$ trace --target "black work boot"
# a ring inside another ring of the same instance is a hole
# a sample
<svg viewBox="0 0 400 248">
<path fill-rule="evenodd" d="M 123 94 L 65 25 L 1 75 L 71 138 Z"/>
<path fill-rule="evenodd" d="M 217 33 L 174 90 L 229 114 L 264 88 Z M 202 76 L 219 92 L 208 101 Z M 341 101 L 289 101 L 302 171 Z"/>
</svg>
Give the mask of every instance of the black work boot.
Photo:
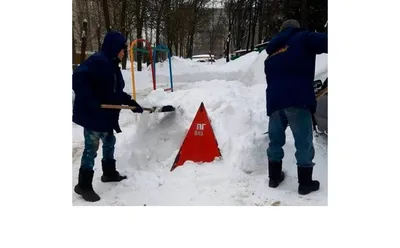
<svg viewBox="0 0 400 248">
<path fill-rule="evenodd" d="M 297 167 L 298 175 L 298 184 L 299 182 L 298 193 L 301 195 L 305 195 L 310 193 L 311 192 L 319 190 L 320 183 L 316 180 L 312 180 L 313 167 Z"/>
<path fill-rule="evenodd" d="M 125 176 L 121 176 L 117 170 L 116 172 L 116 160 L 114 159 L 108 160 L 102 160 L 102 166 L 103 174 L 101 177 L 101 181 L 104 182 L 116 182 L 123 181 L 121 180 L 128 178 Z"/>
<path fill-rule="evenodd" d="M 78 183 L 75 187 L 74 190 L 75 192 L 83 197 L 83 199 L 89 202 L 95 202 L 100 200 L 100 198 L 98 194 L 93 190 L 92 183 L 94 172 L 93 170 L 83 170 L 81 167 L 79 170 L 79 174 Z"/>
<path fill-rule="evenodd" d="M 280 183 L 284 180 L 285 176 L 285 175 L 282 171 L 282 161 L 278 162 L 274 162 L 270 161 L 268 163 L 269 181 L 269 187 L 274 188 L 278 187 Z"/>
</svg>

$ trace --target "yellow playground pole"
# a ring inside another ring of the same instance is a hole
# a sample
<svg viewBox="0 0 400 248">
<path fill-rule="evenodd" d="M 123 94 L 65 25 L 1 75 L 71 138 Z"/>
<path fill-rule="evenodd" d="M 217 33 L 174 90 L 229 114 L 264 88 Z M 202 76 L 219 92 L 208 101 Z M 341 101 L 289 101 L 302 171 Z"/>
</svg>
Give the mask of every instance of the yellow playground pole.
<svg viewBox="0 0 400 248">
<path fill-rule="evenodd" d="M 130 56 L 131 70 L 131 74 L 132 90 L 132 96 L 135 101 L 136 99 L 136 91 L 135 87 L 134 70 L 134 56 L 133 47 L 135 46 L 136 42 L 136 40 L 135 39 L 132 43 L 131 41 L 130 50 Z"/>
<path fill-rule="evenodd" d="M 130 60 L 131 64 L 132 84 L 132 96 L 136 101 L 136 89 L 135 85 L 134 68 L 134 46 L 135 46 L 137 42 L 146 42 L 147 52 L 149 55 L 150 63 L 151 67 L 152 79 L 153 83 L 153 87 L 155 90 L 155 73 L 153 65 L 152 56 L 152 51 L 151 44 L 146 40 L 142 38 L 138 39 L 137 39 L 131 42 L 130 47 Z"/>
</svg>

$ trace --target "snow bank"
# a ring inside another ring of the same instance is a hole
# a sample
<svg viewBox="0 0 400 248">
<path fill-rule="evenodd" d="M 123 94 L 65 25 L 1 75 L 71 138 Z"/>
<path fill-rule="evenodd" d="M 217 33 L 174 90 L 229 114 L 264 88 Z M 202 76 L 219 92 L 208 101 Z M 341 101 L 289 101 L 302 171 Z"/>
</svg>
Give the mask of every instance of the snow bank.
<svg viewBox="0 0 400 248">
<path fill-rule="evenodd" d="M 172 58 L 172 71 L 174 84 L 197 82 L 203 80 L 209 81 L 210 80 L 229 80 L 227 81 L 242 79 L 249 70 L 258 57 L 258 52 L 252 52 L 228 63 L 219 60 L 218 63 L 201 63 L 186 59 L 175 57 Z M 157 83 L 161 85 L 169 85 L 169 71 L 168 62 L 167 60 L 161 63 L 157 63 L 156 68 Z"/>
<path fill-rule="evenodd" d="M 225 59 L 221 59 L 212 64 L 194 62 L 189 59 L 185 59 L 176 57 L 172 57 L 172 67 L 174 83 L 184 83 L 197 82 L 203 80 L 209 81 L 218 79 L 231 81 L 236 80 L 243 82 L 245 85 L 250 86 L 257 84 L 266 84 L 266 80 L 264 70 L 264 62 L 268 55 L 265 50 L 260 53 L 256 52 L 251 52 L 226 64 Z M 161 87 L 169 87 L 169 72 L 168 61 L 166 61 L 157 64 L 156 72 L 157 82 Z M 327 74 L 327 54 L 323 54 L 316 57 L 316 67 L 315 72 L 316 78 Z"/>
<path fill-rule="evenodd" d="M 260 53 L 256 52 L 251 52 L 226 64 L 225 58 L 220 59 L 211 64 L 207 63 L 201 63 L 175 56 L 171 58 L 174 87 L 179 88 L 181 84 L 191 83 L 201 81 L 219 80 L 236 81 L 240 81 L 247 86 L 259 84 L 266 84 L 266 80 L 264 70 L 264 62 L 268 55 L 265 50 Z M 142 97 L 150 93 L 153 88 L 153 84 L 151 72 L 151 67 L 146 67 L 146 64 L 143 64 L 143 71 L 137 71 L 137 63 L 135 62 L 135 79 L 136 91 Z M 156 76 L 157 88 L 170 88 L 169 59 L 156 64 Z M 316 79 L 327 77 L 327 62 L 328 54 L 321 54 L 316 57 L 316 62 L 315 75 Z M 127 70 L 121 70 L 126 84 L 125 91 L 132 94 L 132 86 L 130 64 L 128 60 Z"/>
</svg>

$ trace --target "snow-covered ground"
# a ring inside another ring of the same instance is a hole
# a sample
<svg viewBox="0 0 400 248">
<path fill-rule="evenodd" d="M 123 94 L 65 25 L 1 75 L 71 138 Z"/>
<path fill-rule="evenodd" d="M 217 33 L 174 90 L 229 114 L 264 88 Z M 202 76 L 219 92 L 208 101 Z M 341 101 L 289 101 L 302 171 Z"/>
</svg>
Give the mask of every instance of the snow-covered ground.
<svg viewBox="0 0 400 248">
<path fill-rule="evenodd" d="M 284 170 L 287 176 L 284 182 L 276 189 L 269 188 L 266 149 L 268 145 L 268 136 L 263 134 L 268 128 L 265 103 L 265 90 L 266 86 L 263 63 L 268 54 L 253 52 L 229 63 L 219 60 L 212 64 L 194 62 L 190 60 L 172 57 L 172 68 L 175 91 L 171 93 L 161 89 L 169 87 L 169 73 L 168 62 L 157 64 L 157 90 L 153 92 L 150 68 L 135 73 L 137 97 L 140 104 L 146 106 L 170 104 L 178 107 L 177 111 L 172 113 L 142 114 L 134 114 L 128 110 L 121 110 L 120 123 L 123 132 L 117 135 L 116 153 L 117 167 L 120 172 L 127 175 L 128 179 L 118 183 L 104 183 L 100 182 L 102 149 L 99 149 L 95 167 L 94 188 L 102 199 L 94 204 L 86 202 L 72 191 L 74 205 L 216 205 L 327 205 L 327 141 L 321 137 L 315 139 L 316 154 L 315 159 L 314 178 L 319 180 L 321 184 L 320 190 L 305 196 L 297 195 L 297 175 L 294 142 L 290 129 L 287 129 L 287 141 L 285 147 Z M 201 102 L 205 103 L 222 155 L 222 160 L 209 163 L 198 164 L 187 162 L 170 173 L 170 169 Z M 77 177 L 83 146 L 83 129 L 73 123 L 73 185 L 77 184 Z M 125 92 L 132 93 L 131 78 L 131 71 L 127 70 L 122 72 L 126 83 Z M 317 71 L 326 67 L 326 56 L 317 59 Z"/>
</svg>

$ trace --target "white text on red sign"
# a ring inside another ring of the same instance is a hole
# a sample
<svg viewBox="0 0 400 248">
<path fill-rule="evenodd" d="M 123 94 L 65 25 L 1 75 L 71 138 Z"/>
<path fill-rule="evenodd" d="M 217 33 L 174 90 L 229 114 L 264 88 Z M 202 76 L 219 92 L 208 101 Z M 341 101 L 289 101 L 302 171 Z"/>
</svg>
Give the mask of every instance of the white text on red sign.
<svg viewBox="0 0 400 248">
<path fill-rule="evenodd" d="M 196 129 L 194 134 L 196 135 L 194 136 L 203 136 L 203 131 L 206 124 L 200 124 L 202 123 L 196 125 Z"/>
</svg>

